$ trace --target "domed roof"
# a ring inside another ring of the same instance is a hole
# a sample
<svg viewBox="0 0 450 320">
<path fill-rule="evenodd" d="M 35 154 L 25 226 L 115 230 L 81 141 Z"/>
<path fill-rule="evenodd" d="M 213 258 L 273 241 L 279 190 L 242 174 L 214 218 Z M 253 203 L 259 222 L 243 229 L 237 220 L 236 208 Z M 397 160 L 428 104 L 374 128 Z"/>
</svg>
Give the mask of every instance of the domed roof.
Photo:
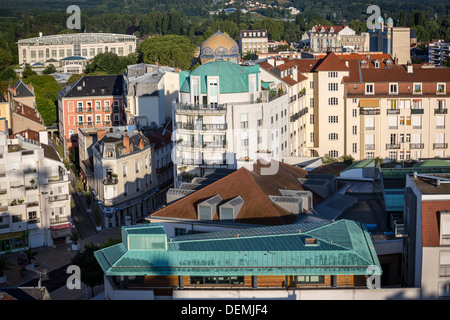
<svg viewBox="0 0 450 320">
<path fill-rule="evenodd" d="M 223 33 L 219 31 L 214 34 L 204 41 L 201 46 L 200 51 L 200 55 L 203 57 L 219 58 L 222 56 L 230 56 L 239 55 L 239 47 L 236 41 L 227 35 Z"/>
</svg>

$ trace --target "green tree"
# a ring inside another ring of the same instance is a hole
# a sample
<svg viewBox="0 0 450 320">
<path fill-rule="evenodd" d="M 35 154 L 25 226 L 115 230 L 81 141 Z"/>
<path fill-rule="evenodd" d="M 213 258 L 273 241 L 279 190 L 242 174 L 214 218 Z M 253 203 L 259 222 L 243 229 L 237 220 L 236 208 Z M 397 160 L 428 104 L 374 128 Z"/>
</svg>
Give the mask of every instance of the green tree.
<svg viewBox="0 0 450 320">
<path fill-rule="evenodd" d="M 81 277 L 81 281 L 87 286 L 91 288 L 92 294 L 93 296 L 94 292 L 94 287 L 103 283 L 103 271 L 97 261 L 93 253 L 101 248 L 93 243 L 89 243 L 85 245 L 85 246 L 83 251 L 79 251 L 71 260 L 71 264 L 76 265 L 80 268 Z"/>
<path fill-rule="evenodd" d="M 22 76 L 24 79 L 28 79 L 27 78 L 38 74 L 36 72 L 32 70 L 31 66 L 28 64 L 26 64 L 24 68 L 24 71 L 22 72 Z"/>
<path fill-rule="evenodd" d="M 406 27 L 406 15 L 404 10 L 403 9 L 400 13 L 399 22 L 399 26 L 402 27 Z"/>
<path fill-rule="evenodd" d="M 69 85 L 74 82 L 83 77 L 86 74 L 72 74 L 68 80 L 66 85 Z"/>
<path fill-rule="evenodd" d="M 55 104 L 51 99 L 40 97 L 36 97 L 36 106 L 38 111 L 41 115 L 43 119 L 45 126 L 49 126 L 55 123 L 57 119 L 57 112 Z"/>
<path fill-rule="evenodd" d="M 42 72 L 44 73 L 42 74 L 50 74 L 55 73 L 57 72 L 56 68 L 53 64 L 49 64 Z"/>
<path fill-rule="evenodd" d="M 146 39 L 139 45 L 138 50 L 141 56 L 141 61 L 145 63 L 153 63 L 157 62 L 161 65 L 167 65 L 171 67 L 175 67 L 186 70 L 191 68 L 195 52 L 196 46 L 190 42 L 189 38 L 185 36 L 173 35 L 165 35 Z"/>
<path fill-rule="evenodd" d="M 125 70 L 127 66 L 133 64 L 137 63 L 138 59 L 138 54 L 134 53 L 124 57 L 111 52 L 105 52 L 97 55 L 92 59 L 90 61 L 85 70 L 86 74 L 90 74 L 92 75 L 101 73 L 102 74 L 122 74 Z"/>
</svg>

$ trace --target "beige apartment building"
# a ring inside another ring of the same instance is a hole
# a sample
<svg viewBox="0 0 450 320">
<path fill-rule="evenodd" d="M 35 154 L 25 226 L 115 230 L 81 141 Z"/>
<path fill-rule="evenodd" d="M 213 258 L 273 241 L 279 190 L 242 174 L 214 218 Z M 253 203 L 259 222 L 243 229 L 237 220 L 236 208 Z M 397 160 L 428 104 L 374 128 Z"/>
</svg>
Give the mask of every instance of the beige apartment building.
<svg viewBox="0 0 450 320">
<path fill-rule="evenodd" d="M 18 41 L 18 46 L 19 64 L 32 64 L 38 62 L 44 64 L 51 59 L 59 62 L 64 61 L 71 57 L 84 58 L 82 59 L 70 59 L 69 64 L 72 63 L 74 68 L 78 68 L 80 63 L 86 59 L 91 59 L 100 53 L 107 52 L 113 52 L 120 56 L 125 56 L 136 51 L 137 41 L 134 35 L 117 34 L 107 33 L 85 33 L 63 34 L 44 36 L 40 33 L 39 37 L 24 39 Z"/>
<path fill-rule="evenodd" d="M 239 37 L 239 46 L 241 54 L 244 54 L 248 52 L 258 53 L 261 54 L 268 53 L 269 47 L 267 30 L 241 30 Z"/>
<path fill-rule="evenodd" d="M 151 202 L 152 195 L 156 193 L 155 186 L 156 181 L 155 174 L 152 168 L 152 145 L 146 136 L 137 131 L 132 132 L 120 131 L 106 133 L 92 148 L 93 160 L 93 171 L 94 179 L 93 191 L 97 202 L 100 206 L 103 216 L 103 223 L 106 228 L 114 228 L 120 226 L 133 224 L 139 219 L 144 217 L 152 206 Z"/>
<path fill-rule="evenodd" d="M 302 123 L 296 126 L 291 124 L 289 134 L 292 139 L 295 128 L 301 127 L 305 142 L 297 144 L 297 152 L 290 155 L 321 156 L 328 155 L 333 158 L 350 155 L 357 160 L 380 157 L 387 161 L 397 161 L 430 157 L 447 157 L 449 131 L 447 110 L 449 95 L 447 90 L 450 78 L 450 69 L 415 65 L 397 65 L 391 55 L 381 53 L 359 54 L 336 54 L 331 52 L 322 58 L 314 59 L 283 59 L 285 66 L 296 65 L 296 73 L 292 71 L 284 77 L 273 77 L 274 85 L 291 81 L 299 82 L 295 90 L 302 106 L 307 110 L 301 113 Z M 265 70 L 275 75 L 278 70 L 271 64 L 274 60 L 269 59 L 259 65 Z M 290 111 L 290 117 L 296 115 Z M 293 97 L 293 91 L 288 96 Z"/>
</svg>

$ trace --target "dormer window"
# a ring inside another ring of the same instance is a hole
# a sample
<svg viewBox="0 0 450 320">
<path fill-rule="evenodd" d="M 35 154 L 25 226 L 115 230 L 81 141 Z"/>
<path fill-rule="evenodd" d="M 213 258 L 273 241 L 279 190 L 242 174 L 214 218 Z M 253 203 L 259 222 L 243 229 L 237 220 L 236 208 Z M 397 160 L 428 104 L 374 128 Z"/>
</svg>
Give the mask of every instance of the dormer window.
<svg viewBox="0 0 450 320">
<path fill-rule="evenodd" d="M 221 195 L 216 195 L 202 202 L 197 205 L 198 213 L 198 220 L 202 220 L 209 221 L 213 220 L 215 215 L 217 212 L 217 207 L 222 200 L 223 199 L 219 196 Z"/>
<path fill-rule="evenodd" d="M 244 203 L 244 201 L 239 195 L 231 200 L 224 204 L 220 206 L 220 210 L 219 214 L 220 220 L 232 222 L 236 219 Z"/>
<path fill-rule="evenodd" d="M 377 59 L 374 63 L 374 67 L 377 68 L 381 67 L 380 66 L 380 63 Z"/>
<path fill-rule="evenodd" d="M 415 94 L 421 94 L 422 92 L 422 84 L 420 83 L 415 83 L 413 86 L 414 95 Z"/>
<path fill-rule="evenodd" d="M 437 93 L 445 93 L 445 84 L 443 83 L 438 83 L 437 86 Z"/>
<path fill-rule="evenodd" d="M 398 84 L 392 83 L 390 83 L 389 86 L 389 94 L 398 94 Z"/>
</svg>

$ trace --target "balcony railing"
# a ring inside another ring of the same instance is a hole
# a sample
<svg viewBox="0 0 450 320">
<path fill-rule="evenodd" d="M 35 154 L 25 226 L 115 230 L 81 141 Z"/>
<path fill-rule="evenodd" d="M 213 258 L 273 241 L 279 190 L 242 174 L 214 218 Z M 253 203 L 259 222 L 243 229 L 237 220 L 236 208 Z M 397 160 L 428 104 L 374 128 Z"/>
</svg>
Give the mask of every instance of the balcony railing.
<svg viewBox="0 0 450 320">
<path fill-rule="evenodd" d="M 182 123 L 178 122 L 177 124 L 177 128 L 179 129 L 194 130 L 226 130 L 227 128 L 227 124 L 198 124 L 186 123 Z"/>
<path fill-rule="evenodd" d="M 380 110 L 378 109 L 360 109 L 360 115 L 378 115 L 380 114 Z"/>
<path fill-rule="evenodd" d="M 424 149 L 424 143 L 410 143 L 410 149 Z"/>
<path fill-rule="evenodd" d="M 434 110 L 434 114 L 447 114 L 447 108 L 435 108 Z"/>
<path fill-rule="evenodd" d="M 175 106 L 175 110 L 179 112 L 200 113 L 223 113 L 227 111 L 227 105 L 225 104 L 209 105 L 211 104 L 197 104 L 199 105 L 191 104 L 184 104 L 176 103 Z"/>
<path fill-rule="evenodd" d="M 447 149 L 448 147 L 448 143 L 433 143 L 433 149 Z"/>
<path fill-rule="evenodd" d="M 366 132 L 367 131 L 371 131 L 375 130 L 375 127 L 365 127 Z"/>
<path fill-rule="evenodd" d="M 411 114 L 424 114 L 424 109 L 411 109 Z"/>
<path fill-rule="evenodd" d="M 445 129 L 445 125 L 436 125 L 436 129 Z"/>
<path fill-rule="evenodd" d="M 422 129 L 422 125 L 413 125 L 412 128 L 415 129 Z"/>
<path fill-rule="evenodd" d="M 387 109 L 387 114 L 400 114 L 400 109 Z"/>
<path fill-rule="evenodd" d="M 118 182 L 118 178 L 115 178 L 112 177 L 104 179 L 104 185 L 116 185 Z"/>
<path fill-rule="evenodd" d="M 400 149 L 400 144 L 396 143 L 392 143 L 394 144 L 386 144 L 386 149 Z"/>
<path fill-rule="evenodd" d="M 59 217 L 57 218 L 51 218 L 50 220 L 50 224 L 57 224 L 66 222 L 70 222 L 70 218 L 68 217 Z"/>
<path fill-rule="evenodd" d="M 375 144 L 365 144 L 365 150 L 375 150 Z"/>
<path fill-rule="evenodd" d="M 64 194 L 62 195 L 50 196 L 48 200 L 50 201 L 48 202 L 52 202 L 68 200 L 69 197 L 68 194 Z"/>
</svg>

